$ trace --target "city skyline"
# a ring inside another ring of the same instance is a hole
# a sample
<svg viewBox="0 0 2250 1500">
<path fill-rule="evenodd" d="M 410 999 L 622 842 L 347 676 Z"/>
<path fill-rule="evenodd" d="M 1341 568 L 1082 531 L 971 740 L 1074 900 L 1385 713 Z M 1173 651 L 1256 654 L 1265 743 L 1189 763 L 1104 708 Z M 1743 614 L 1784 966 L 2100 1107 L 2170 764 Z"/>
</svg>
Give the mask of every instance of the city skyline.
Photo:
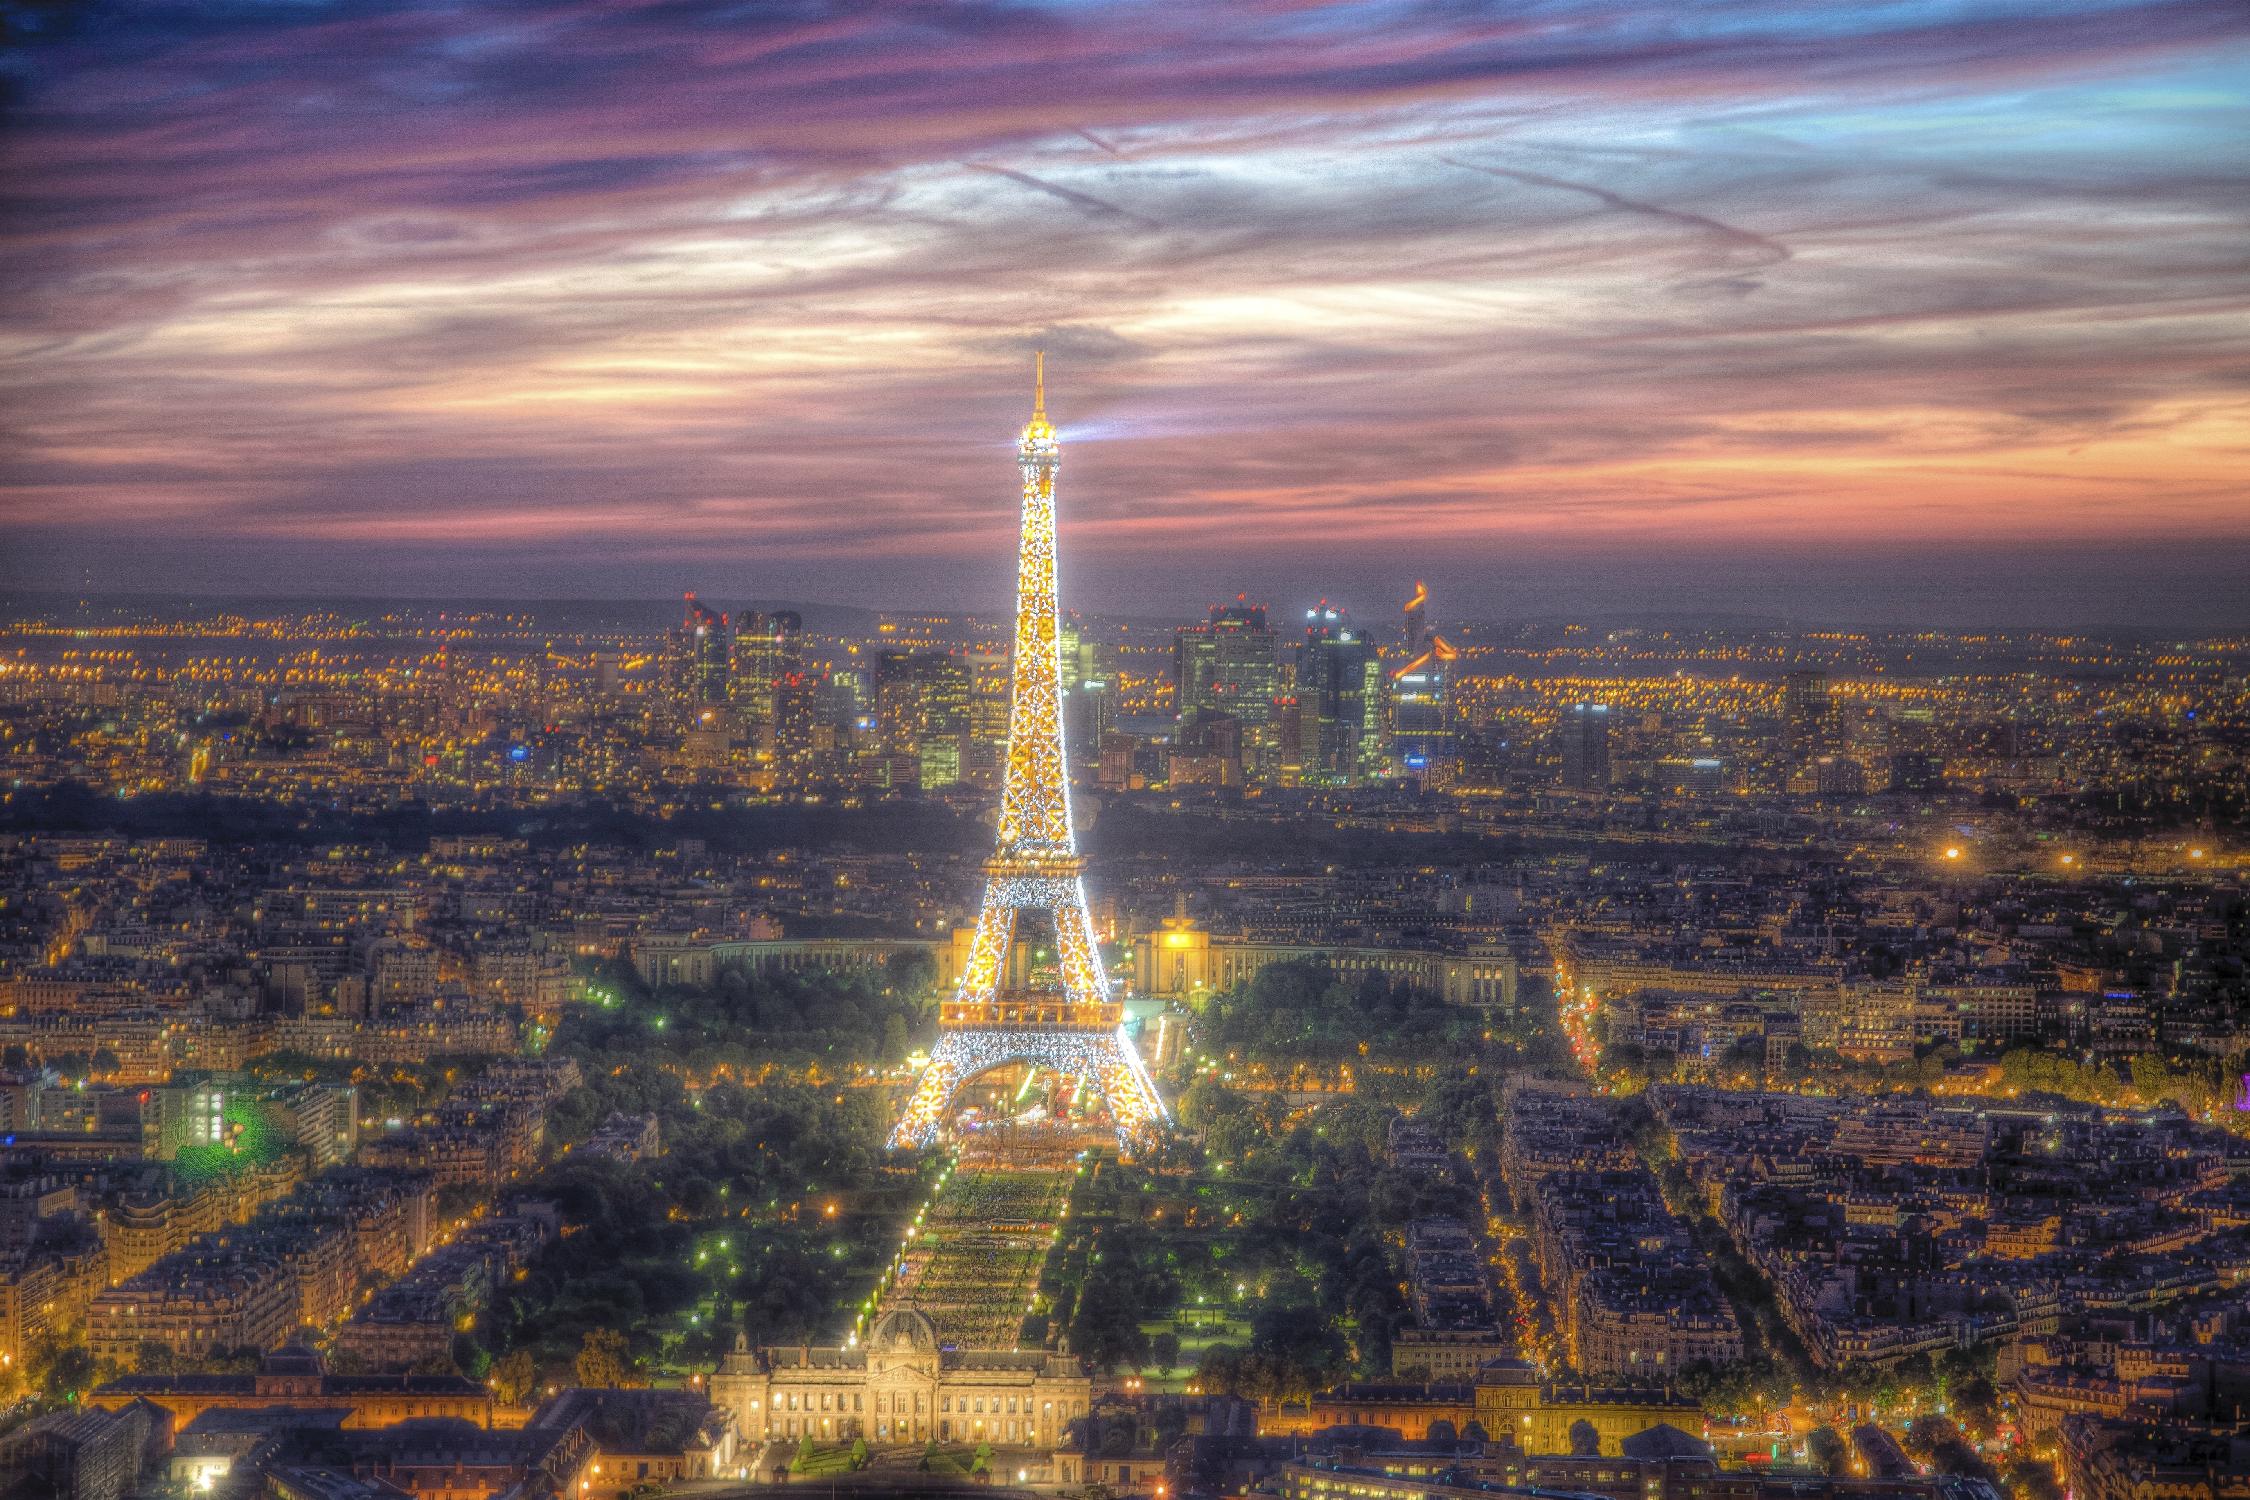
<svg viewBox="0 0 2250 1500">
<path fill-rule="evenodd" d="M 0 0 L 0 1462 L 0 1500 L 748 1500 L 762 1493 L 1075 1500 L 2250 1500 L 2250 129 L 2250 11 L 2241 0 L 858 0 Z"/>
<path fill-rule="evenodd" d="M 2003 3 L 1836 13 L 1773 4 L 1686 12 L 1592 3 L 1514 19 L 1411 6 L 1173 14 L 1129 6 L 696 17 L 668 7 L 440 9 L 414 4 L 137 12 L 65 7 L 14 38 L 0 253 L 15 288 L 1 382 L 15 411 L 5 584 L 236 592 L 292 577 L 307 591 L 485 597 L 775 596 L 970 608 L 1005 593 L 1005 458 L 1001 443 L 1021 359 L 1044 343 L 1070 393 L 1055 415 L 1074 455 L 1073 592 L 1089 610 L 1189 611 L 1241 589 L 1386 598 L 1418 576 L 1472 617 L 1630 605 L 1883 623 L 2239 625 L 2244 350 L 2239 71 L 2250 33 L 2237 6 L 2117 2 L 2039 11 Z"/>
</svg>

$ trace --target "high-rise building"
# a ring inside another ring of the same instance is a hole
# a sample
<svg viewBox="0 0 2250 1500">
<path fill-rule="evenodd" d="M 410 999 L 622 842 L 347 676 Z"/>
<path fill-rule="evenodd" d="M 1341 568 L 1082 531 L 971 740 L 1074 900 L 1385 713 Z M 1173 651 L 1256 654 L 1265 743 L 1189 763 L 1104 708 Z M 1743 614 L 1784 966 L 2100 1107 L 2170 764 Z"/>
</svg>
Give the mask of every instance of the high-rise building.
<svg viewBox="0 0 2250 1500">
<path fill-rule="evenodd" d="M 1005 761 L 1007 731 L 1012 689 L 1011 662 L 1003 650 L 965 652 L 962 659 L 969 678 L 966 738 L 962 779 L 977 787 L 996 789 L 1000 784 Z M 1070 693 L 1066 667 L 1065 695 Z"/>
<path fill-rule="evenodd" d="M 875 674 L 876 713 L 884 752 L 890 763 L 889 784 L 938 789 L 961 782 L 971 720 L 971 683 L 969 665 L 962 657 L 940 651 L 884 651 L 878 656 Z"/>
<path fill-rule="evenodd" d="M 706 709 L 719 709 L 727 706 L 730 657 L 729 628 L 726 616 L 703 605 L 692 591 L 686 594 L 683 622 L 669 634 L 664 676 L 667 696 L 682 723 L 693 726 Z"/>
<path fill-rule="evenodd" d="M 1242 721 L 1231 715 L 1199 707 L 1178 722 L 1170 759 L 1170 783 L 1175 788 L 1193 786 L 1231 787 L 1241 785 L 1244 754 Z"/>
<path fill-rule="evenodd" d="M 1391 676 L 1391 757 L 1396 773 L 1434 788 L 1450 784 L 1457 761 L 1449 667 L 1454 655 L 1448 646 L 1442 655 L 1435 649 L 1424 651 Z"/>
<path fill-rule="evenodd" d="M 1450 671 L 1459 654 L 1443 637 L 1426 629 L 1425 609 L 1430 594 L 1420 581 L 1403 609 L 1406 663 L 1389 674 L 1391 753 L 1392 773 L 1432 788 L 1451 784 L 1457 764 Z"/>
<path fill-rule="evenodd" d="M 1300 706 L 1299 746 L 1304 758 L 1301 780 L 1310 785 L 1356 785 L 1379 774 L 1383 757 L 1382 674 L 1374 645 L 1335 608 L 1324 602 L 1307 613 L 1308 624 L 1296 671 L 1296 693 Z"/>
<path fill-rule="evenodd" d="M 1266 609 L 1239 595 L 1233 603 L 1212 606 L 1204 623 L 1180 628 L 1175 635 L 1173 672 L 1177 721 L 1184 727 L 1200 715 L 1224 715 L 1239 724 L 1243 769 L 1258 780 L 1269 776 L 1275 763 L 1274 704 L 1278 694 L 1280 673 L 1275 636 L 1268 624 Z"/>
<path fill-rule="evenodd" d="M 1827 672 L 1815 669 L 1789 671 L 1784 680 L 1783 703 L 1784 749 L 1794 758 L 1809 757 L 1819 752 L 1828 743 L 1832 709 Z"/>
<path fill-rule="evenodd" d="M 1562 784 L 1567 788 L 1589 790 L 1605 788 L 1610 784 L 1610 706 L 1602 703 L 1578 703 L 1570 706 L 1564 713 L 1561 725 Z"/>
<path fill-rule="evenodd" d="M 761 752 L 774 752 L 778 746 L 782 684 L 792 675 L 803 672 L 803 630 L 801 617 L 793 611 L 745 612 L 735 621 L 731 655 L 732 699 L 748 741 Z"/>
</svg>

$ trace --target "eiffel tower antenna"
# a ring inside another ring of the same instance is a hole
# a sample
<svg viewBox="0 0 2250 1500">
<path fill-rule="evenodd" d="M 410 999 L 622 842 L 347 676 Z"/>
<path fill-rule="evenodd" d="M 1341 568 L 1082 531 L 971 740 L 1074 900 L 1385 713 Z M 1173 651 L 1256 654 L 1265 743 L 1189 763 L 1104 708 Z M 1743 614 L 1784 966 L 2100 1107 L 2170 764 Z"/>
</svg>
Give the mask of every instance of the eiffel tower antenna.
<svg viewBox="0 0 2250 1500">
<path fill-rule="evenodd" d="M 956 994 L 940 1008 L 940 1039 L 890 1139 L 893 1146 L 930 1144 L 940 1134 L 955 1096 L 970 1080 L 1004 1063 L 1023 1062 L 1093 1079 L 1124 1143 L 1166 1122 L 1169 1114 L 1122 1027 L 1123 1014 L 1104 968 L 1088 911 L 1069 800 L 1069 775 L 1061 708 L 1054 495 L 1060 448 L 1044 409 L 1044 352 L 1035 355 L 1035 409 L 1019 443 L 1022 501 L 1011 711 L 998 834 L 970 951 Z M 1042 981 L 1023 963 L 1011 963 L 1019 918 L 1026 910 L 1045 914 L 1054 927 L 1057 962 L 1054 978 Z"/>
</svg>

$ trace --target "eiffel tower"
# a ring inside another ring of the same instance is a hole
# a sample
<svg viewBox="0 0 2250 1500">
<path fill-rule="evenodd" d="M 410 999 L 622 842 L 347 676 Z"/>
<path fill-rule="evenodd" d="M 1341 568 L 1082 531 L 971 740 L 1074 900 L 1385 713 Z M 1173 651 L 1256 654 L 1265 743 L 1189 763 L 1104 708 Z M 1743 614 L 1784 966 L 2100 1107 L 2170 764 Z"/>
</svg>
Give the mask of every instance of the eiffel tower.
<svg viewBox="0 0 2250 1500">
<path fill-rule="evenodd" d="M 1060 445 L 1044 410 L 1044 353 L 1035 364 L 1035 411 L 1019 442 L 1022 494 L 1018 595 L 1008 747 L 996 850 L 985 865 L 986 885 L 970 953 L 956 994 L 941 1006 L 939 1041 L 890 1139 L 893 1147 L 928 1144 L 939 1135 L 954 1097 L 966 1083 L 995 1067 L 1019 1061 L 1077 1077 L 1100 1093 L 1123 1144 L 1168 1120 L 1167 1110 L 1125 1032 L 1092 929 L 1071 813 L 1061 710 L 1054 495 Z M 1010 962 L 1021 915 L 1041 913 L 1054 929 L 1055 973 L 1043 982 L 1027 964 Z"/>
</svg>

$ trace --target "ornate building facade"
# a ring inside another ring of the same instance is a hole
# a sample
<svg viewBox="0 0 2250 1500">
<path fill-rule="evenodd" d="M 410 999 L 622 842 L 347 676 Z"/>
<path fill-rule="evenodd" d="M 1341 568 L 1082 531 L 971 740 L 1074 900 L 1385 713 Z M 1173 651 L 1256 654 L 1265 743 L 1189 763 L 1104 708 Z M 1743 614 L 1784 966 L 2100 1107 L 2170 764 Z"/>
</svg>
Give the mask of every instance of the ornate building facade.
<svg viewBox="0 0 2250 1500">
<path fill-rule="evenodd" d="M 1044 1352 L 964 1351 L 940 1347 L 931 1320 L 914 1309 L 899 1309 L 879 1318 L 864 1341 L 854 1347 L 786 1347 L 753 1350 L 741 1336 L 710 1381 L 711 1400 L 734 1414 L 738 1431 L 752 1440 L 812 1437 L 817 1442 L 843 1442 L 858 1437 L 877 1445 L 963 1442 L 1052 1451 L 1061 1445 L 1070 1422 L 1088 1415 L 1093 1383 L 1075 1357 Z"/>
</svg>

